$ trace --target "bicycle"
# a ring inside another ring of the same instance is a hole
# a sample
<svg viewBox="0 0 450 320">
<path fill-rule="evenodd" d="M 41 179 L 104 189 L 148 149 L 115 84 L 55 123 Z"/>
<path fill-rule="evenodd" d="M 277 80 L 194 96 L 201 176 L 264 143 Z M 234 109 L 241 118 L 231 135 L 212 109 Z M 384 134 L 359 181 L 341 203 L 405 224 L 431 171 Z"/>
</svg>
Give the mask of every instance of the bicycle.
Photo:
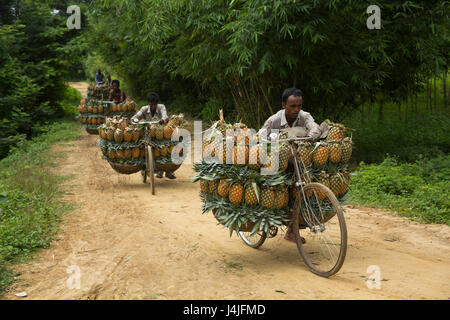
<svg viewBox="0 0 450 320">
<path fill-rule="evenodd" d="M 155 121 L 144 121 L 133 123 L 143 125 L 145 129 L 143 143 L 144 141 L 145 159 L 144 169 L 142 177 L 143 184 L 147 182 L 147 177 L 150 177 L 149 182 L 152 194 L 155 195 L 155 183 L 154 179 L 155 167 L 155 160 L 153 154 L 153 148 L 151 142 L 151 136 L 149 130 L 149 125 L 158 124 L 159 120 Z"/>
<path fill-rule="evenodd" d="M 308 268 L 314 273 L 320 276 L 328 277 L 338 272 L 342 266 L 345 259 L 347 247 L 347 232 L 345 220 L 342 209 L 336 197 L 330 189 L 323 184 L 311 181 L 307 168 L 303 162 L 297 160 L 294 149 L 294 142 L 310 139 L 306 138 L 298 138 L 280 139 L 279 142 L 289 142 L 290 150 L 294 164 L 295 180 L 294 186 L 297 196 L 293 206 L 291 223 L 285 226 L 292 229 L 298 250 Z M 262 245 L 267 238 L 275 237 L 278 231 L 278 227 L 271 227 L 268 235 L 264 230 L 252 234 L 246 231 L 240 231 L 239 235 L 246 245 L 256 249 Z M 302 235 L 306 241 L 302 241 Z"/>
</svg>

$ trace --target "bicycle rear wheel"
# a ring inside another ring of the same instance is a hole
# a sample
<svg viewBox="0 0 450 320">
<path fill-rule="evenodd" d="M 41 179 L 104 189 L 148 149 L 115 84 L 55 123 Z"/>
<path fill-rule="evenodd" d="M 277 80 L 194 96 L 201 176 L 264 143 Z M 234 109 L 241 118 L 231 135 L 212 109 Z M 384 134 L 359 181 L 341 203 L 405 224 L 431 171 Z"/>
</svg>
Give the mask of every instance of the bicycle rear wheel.
<svg viewBox="0 0 450 320">
<path fill-rule="evenodd" d="M 155 168 L 154 161 L 152 146 L 148 145 L 146 148 L 146 174 L 148 175 L 150 187 L 151 189 L 152 195 L 155 195 L 155 189 L 154 172 Z"/>
<path fill-rule="evenodd" d="M 329 188 L 319 183 L 310 183 L 305 186 L 301 192 L 300 198 L 296 199 L 293 212 L 293 223 L 292 227 L 296 240 L 298 250 L 309 269 L 314 273 L 324 277 L 328 277 L 338 272 L 342 266 L 345 259 L 347 247 L 347 230 L 343 212 L 336 197 Z M 305 238 L 306 243 L 302 243 L 301 236 Z"/>
</svg>

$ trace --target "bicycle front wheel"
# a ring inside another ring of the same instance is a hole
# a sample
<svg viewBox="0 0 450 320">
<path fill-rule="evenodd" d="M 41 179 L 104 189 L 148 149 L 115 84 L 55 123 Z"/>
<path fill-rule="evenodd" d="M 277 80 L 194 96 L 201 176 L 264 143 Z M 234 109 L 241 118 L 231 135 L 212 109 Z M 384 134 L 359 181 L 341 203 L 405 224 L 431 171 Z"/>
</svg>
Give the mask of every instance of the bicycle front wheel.
<svg viewBox="0 0 450 320">
<path fill-rule="evenodd" d="M 146 170 L 149 180 L 150 187 L 151 189 L 152 195 L 155 195 L 155 190 L 154 171 L 154 159 L 152 147 L 153 146 L 149 145 L 146 148 Z"/>
<path fill-rule="evenodd" d="M 345 259 L 347 247 L 347 232 L 346 225 L 342 209 L 337 199 L 330 189 L 322 184 L 318 183 L 310 183 L 303 187 L 300 197 L 296 199 L 293 212 L 293 223 L 292 227 L 296 240 L 298 250 L 309 269 L 314 273 L 324 277 L 328 277 L 338 272 L 342 266 Z M 302 236 L 306 241 L 302 244 Z"/>
</svg>

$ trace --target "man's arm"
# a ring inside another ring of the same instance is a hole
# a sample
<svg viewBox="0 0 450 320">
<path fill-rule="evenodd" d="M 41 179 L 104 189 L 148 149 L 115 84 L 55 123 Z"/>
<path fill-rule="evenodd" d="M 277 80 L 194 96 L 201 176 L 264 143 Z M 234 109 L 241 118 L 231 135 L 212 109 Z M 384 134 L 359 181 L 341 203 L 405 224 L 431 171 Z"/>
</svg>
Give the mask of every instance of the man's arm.
<svg viewBox="0 0 450 320">
<path fill-rule="evenodd" d="M 157 105 L 159 106 L 161 116 L 161 120 L 165 121 L 163 122 L 166 123 L 169 121 L 169 120 L 166 109 L 165 105 L 161 104 Z"/>
<path fill-rule="evenodd" d="M 109 95 L 108 101 L 113 101 L 113 89 L 111 89 Z"/>
<path fill-rule="evenodd" d="M 276 116 L 277 115 L 273 115 L 267 119 L 263 126 L 258 132 L 257 134 L 260 135 L 265 129 L 267 133 L 267 140 L 273 128 L 273 121 Z"/>
<path fill-rule="evenodd" d="M 124 91 L 122 89 L 121 92 L 121 100 L 123 103 L 126 99 L 126 95 Z"/>
<path fill-rule="evenodd" d="M 319 126 L 314 120 L 312 116 L 308 113 L 307 112 L 305 119 L 305 124 L 306 128 L 308 131 L 308 135 L 312 137 L 310 138 L 314 141 L 317 140 L 320 136 L 321 135 L 321 131 Z"/>
<path fill-rule="evenodd" d="M 143 107 L 132 117 L 130 121 L 133 123 L 135 123 L 140 122 L 138 121 L 144 117 L 144 115 L 145 111 L 146 113 L 147 107 L 148 106 L 145 106 Z"/>
</svg>

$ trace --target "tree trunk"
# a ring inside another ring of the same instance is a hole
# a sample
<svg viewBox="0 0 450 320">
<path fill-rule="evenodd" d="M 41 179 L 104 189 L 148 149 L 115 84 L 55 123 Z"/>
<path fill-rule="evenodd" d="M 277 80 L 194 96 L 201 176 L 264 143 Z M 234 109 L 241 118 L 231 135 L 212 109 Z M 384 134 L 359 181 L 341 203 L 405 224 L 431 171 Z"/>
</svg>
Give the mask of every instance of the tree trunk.
<svg viewBox="0 0 450 320">
<path fill-rule="evenodd" d="M 361 107 L 361 123 L 364 124 L 365 122 L 364 108 L 364 104 L 362 104 Z"/>
<path fill-rule="evenodd" d="M 443 75 L 443 84 L 444 102 L 444 107 L 446 111 L 448 107 L 448 103 L 447 86 L 447 70 L 446 70 Z"/>
<path fill-rule="evenodd" d="M 405 122 L 408 122 L 408 106 L 409 96 L 407 93 L 406 97 L 406 101 L 405 116 Z"/>
<path fill-rule="evenodd" d="M 379 103 L 378 121 L 381 122 L 383 121 L 383 110 L 384 104 L 383 100 L 380 100 Z"/>
<path fill-rule="evenodd" d="M 435 75 L 434 80 L 434 110 L 437 110 L 437 78 Z"/>
</svg>

